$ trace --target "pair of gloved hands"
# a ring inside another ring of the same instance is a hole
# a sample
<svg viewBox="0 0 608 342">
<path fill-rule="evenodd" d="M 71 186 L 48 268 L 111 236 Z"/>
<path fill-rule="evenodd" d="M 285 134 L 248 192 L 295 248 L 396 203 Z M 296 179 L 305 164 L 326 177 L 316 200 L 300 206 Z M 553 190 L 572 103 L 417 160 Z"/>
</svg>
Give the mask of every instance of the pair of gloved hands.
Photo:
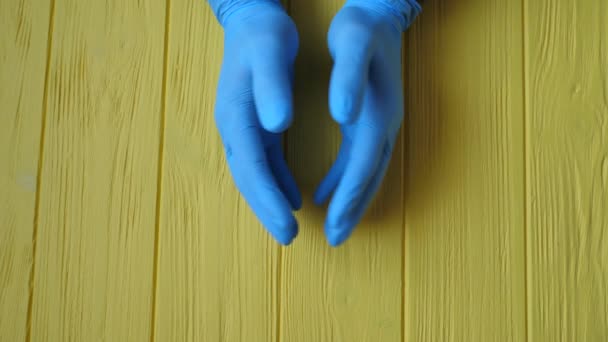
<svg viewBox="0 0 608 342">
<path fill-rule="evenodd" d="M 292 90 L 294 61 L 298 50 L 298 33 L 294 23 L 281 6 L 278 0 L 208 0 L 225 32 L 224 59 L 217 92 L 215 116 L 231 172 L 238 188 L 261 222 L 279 243 L 289 245 L 297 234 L 298 226 L 292 211 L 299 209 L 302 202 L 300 193 L 283 157 L 281 133 L 289 127 L 293 118 Z M 334 18 L 328 33 L 329 50 L 334 61 L 329 90 L 329 106 L 332 116 L 340 125 L 343 139 L 336 161 L 314 195 L 314 201 L 321 205 L 333 193 L 325 224 L 325 232 L 330 245 L 337 246 L 346 240 L 361 219 L 383 179 L 404 114 L 401 72 L 401 35 L 421 9 L 415 0 L 349 0 Z"/>
</svg>

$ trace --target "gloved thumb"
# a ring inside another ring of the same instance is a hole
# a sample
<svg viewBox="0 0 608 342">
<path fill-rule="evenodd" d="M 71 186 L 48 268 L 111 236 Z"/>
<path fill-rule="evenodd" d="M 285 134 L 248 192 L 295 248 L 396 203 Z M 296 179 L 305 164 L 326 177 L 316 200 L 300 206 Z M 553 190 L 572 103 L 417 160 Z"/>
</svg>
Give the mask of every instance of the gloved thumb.
<svg viewBox="0 0 608 342">
<path fill-rule="evenodd" d="M 357 119 L 363 99 L 364 92 L 368 82 L 369 72 L 373 51 L 371 31 L 366 28 L 351 24 L 341 25 L 341 19 L 338 15 L 332 24 L 328 38 L 328 43 L 334 63 L 330 81 L 329 94 L 329 104 L 332 117 L 340 124 L 348 124 L 353 122 Z"/>
<path fill-rule="evenodd" d="M 252 67 L 253 88 L 254 98 L 261 126 L 267 131 L 275 133 L 280 133 L 286 130 L 292 122 L 293 118 L 292 71 L 295 54 L 281 46 L 279 42 L 274 42 L 265 46 L 261 46 L 259 50 L 255 51 L 251 57 Z"/>
</svg>

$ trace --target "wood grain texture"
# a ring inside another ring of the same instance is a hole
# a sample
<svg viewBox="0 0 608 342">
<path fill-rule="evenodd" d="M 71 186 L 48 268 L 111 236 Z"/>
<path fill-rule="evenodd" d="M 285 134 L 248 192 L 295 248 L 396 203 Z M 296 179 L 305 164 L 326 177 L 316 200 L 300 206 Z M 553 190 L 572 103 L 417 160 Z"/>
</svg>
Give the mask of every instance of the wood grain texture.
<svg viewBox="0 0 608 342">
<path fill-rule="evenodd" d="M 527 1 L 526 13 L 527 115 L 527 217 L 529 341 L 605 341 L 608 335 L 608 2 L 601 0 L 577 1 L 573 0 Z"/>
<path fill-rule="evenodd" d="M 333 162 L 340 142 L 339 130 L 328 114 L 327 93 L 331 62 L 326 46 L 327 27 L 344 0 L 284 1 L 298 25 L 301 43 L 296 72 L 296 121 L 286 138 L 287 157 L 306 201 L 299 215 L 300 233 L 290 248 L 280 248 L 266 233 L 234 186 L 212 116 L 222 55 L 222 30 L 203 0 L 157 1 L 14 0 L 1 0 L 0 11 L 0 341 L 316 341 L 580 341 L 603 342 L 608 334 L 608 5 L 605 0 L 488 1 L 480 0 L 426 0 L 422 14 L 407 34 L 404 58 L 407 106 L 406 121 L 382 190 L 364 221 L 344 247 L 329 248 L 322 230 L 327 209 L 312 205 L 312 193 Z"/>
<path fill-rule="evenodd" d="M 213 110 L 223 51 L 223 37 L 222 30 L 207 5 L 199 0 L 172 1 L 170 11 L 167 93 L 167 111 L 163 159 L 161 216 L 155 335 L 155 341 L 275 341 L 277 313 L 277 246 L 262 227 L 236 189 L 224 158 L 223 147 L 214 120 Z"/>
<path fill-rule="evenodd" d="M 102 1 L 56 0 L 51 54 L 46 125 L 42 166 L 39 221 L 32 314 L 31 341 L 141 341 L 150 339 L 153 290 L 153 271 L 159 139 L 160 126 L 165 14 L 164 1 Z"/>
<path fill-rule="evenodd" d="M 33 263 L 33 237 L 38 166 L 43 108 L 43 100 L 50 8 L 50 1 L 13 0 L 0 2 L 0 106 L 1 110 L 0 137 L 0 341 L 23 341 L 27 333 L 26 325 L 30 292 L 30 276 Z"/>
<path fill-rule="evenodd" d="M 363 222 L 344 245 L 336 249 L 329 247 L 322 230 L 327 209 L 314 207 L 311 199 L 315 188 L 333 163 L 341 139 L 337 126 L 330 117 L 327 97 L 329 76 L 332 64 L 326 44 L 327 29 L 335 13 L 341 8 L 343 1 L 310 1 L 290 0 L 290 12 L 298 26 L 301 44 L 296 69 L 296 111 L 295 127 L 288 132 L 288 160 L 305 198 L 304 208 L 298 215 L 300 231 L 292 246 L 284 250 L 281 264 L 280 323 L 280 341 L 400 341 L 402 313 L 402 247 L 403 243 L 402 200 L 402 158 L 401 137 L 397 144 L 391 165 L 382 188 Z"/>
<path fill-rule="evenodd" d="M 405 261 L 405 341 L 525 341 L 524 222 L 523 70 L 522 11 L 521 2 L 473 0 L 458 1 L 435 0 L 425 1 L 424 11 L 410 31 L 407 64 L 408 101 L 405 215 L 406 234 Z"/>
</svg>

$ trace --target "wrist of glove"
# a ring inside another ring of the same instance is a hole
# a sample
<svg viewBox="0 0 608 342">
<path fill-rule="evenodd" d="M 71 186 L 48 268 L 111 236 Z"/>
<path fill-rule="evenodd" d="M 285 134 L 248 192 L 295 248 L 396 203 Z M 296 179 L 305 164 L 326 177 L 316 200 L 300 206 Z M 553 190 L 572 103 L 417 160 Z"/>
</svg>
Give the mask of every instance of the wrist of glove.
<svg viewBox="0 0 608 342">
<path fill-rule="evenodd" d="M 358 7 L 367 9 L 387 18 L 393 22 L 393 24 L 398 30 L 403 31 L 412 23 L 414 19 L 420 12 L 421 8 L 417 1 L 413 0 L 348 0 L 343 7 Z M 229 19 L 234 13 L 246 8 L 258 6 L 273 6 L 282 8 L 281 4 L 279 0 L 209 0 L 209 3 L 219 23 L 225 27 Z"/>
<path fill-rule="evenodd" d="M 351 7 L 357 7 L 366 9 L 386 19 L 400 32 L 405 31 L 421 11 L 420 5 L 414 0 L 348 0 L 344 6 L 344 8 Z"/>
<path fill-rule="evenodd" d="M 255 7 L 273 7 L 282 9 L 282 6 L 279 0 L 209 0 L 209 3 L 215 16 L 222 27 L 226 28 L 229 20 L 234 16 L 238 17 L 238 12 L 248 9 L 252 9 Z"/>
</svg>

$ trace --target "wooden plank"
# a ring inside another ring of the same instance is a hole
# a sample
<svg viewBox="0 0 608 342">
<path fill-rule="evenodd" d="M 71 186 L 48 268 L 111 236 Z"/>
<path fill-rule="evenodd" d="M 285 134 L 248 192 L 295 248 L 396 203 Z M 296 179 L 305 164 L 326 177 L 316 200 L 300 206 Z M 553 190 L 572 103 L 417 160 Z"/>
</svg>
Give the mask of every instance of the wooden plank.
<svg viewBox="0 0 608 342">
<path fill-rule="evenodd" d="M 217 82 L 223 54 L 223 37 L 222 30 L 207 5 L 199 0 L 171 2 L 170 17 L 167 92 L 167 112 L 164 151 L 157 301 L 155 341 L 274 341 L 276 332 L 276 302 L 277 246 L 260 225 L 236 189 L 224 159 L 223 148 L 214 120 L 214 106 Z"/>
<path fill-rule="evenodd" d="M 2 109 L 2 123 L 0 127 L 0 304 L 0 341 L 23 341 L 27 333 L 28 304 L 30 295 L 30 277 L 33 264 L 33 237 L 38 166 L 43 109 L 43 101 L 50 9 L 50 1 L 16 0 L 0 1 L 0 76 L 0 105 Z"/>
<path fill-rule="evenodd" d="M 524 170 L 523 120 L 522 2 L 473 0 L 465 1 L 435 0 L 425 1 L 423 13 L 409 33 L 407 92 L 409 107 L 407 150 L 407 175 L 405 203 L 406 242 L 405 267 L 406 277 L 405 296 L 405 341 L 525 341 Z"/>
<path fill-rule="evenodd" d="M 165 8 L 163 2 L 145 0 L 136 2 L 116 0 L 100 1 L 56 0 L 52 42 L 46 126 L 42 167 L 39 222 L 32 316 L 32 340 L 65 341 L 142 341 L 150 338 L 153 294 L 153 272 L 158 160 L 163 68 Z"/>
<path fill-rule="evenodd" d="M 281 270 L 280 341 L 399 341 L 401 337 L 402 303 L 402 247 L 403 243 L 402 200 L 402 157 L 401 140 L 397 143 L 389 171 L 373 206 L 346 244 L 336 249 L 328 247 L 323 230 L 326 209 L 315 207 L 311 200 L 313 192 L 333 162 L 340 144 L 340 134 L 329 113 L 327 96 L 330 70 L 332 64 L 326 45 L 327 29 L 335 13 L 341 8 L 343 0 L 315 1 L 291 0 L 290 11 L 298 26 L 301 44 L 296 69 L 296 111 L 295 127 L 288 132 L 288 160 L 304 196 L 304 208 L 298 215 L 300 231 L 292 246 L 283 251 Z"/>
<path fill-rule="evenodd" d="M 608 333 L 608 2 L 601 0 L 585 1 L 567 0 L 553 1 L 526 1 L 526 58 L 528 79 L 526 83 L 527 113 L 526 149 L 527 153 L 527 240 L 529 341 L 605 341 Z"/>
</svg>

